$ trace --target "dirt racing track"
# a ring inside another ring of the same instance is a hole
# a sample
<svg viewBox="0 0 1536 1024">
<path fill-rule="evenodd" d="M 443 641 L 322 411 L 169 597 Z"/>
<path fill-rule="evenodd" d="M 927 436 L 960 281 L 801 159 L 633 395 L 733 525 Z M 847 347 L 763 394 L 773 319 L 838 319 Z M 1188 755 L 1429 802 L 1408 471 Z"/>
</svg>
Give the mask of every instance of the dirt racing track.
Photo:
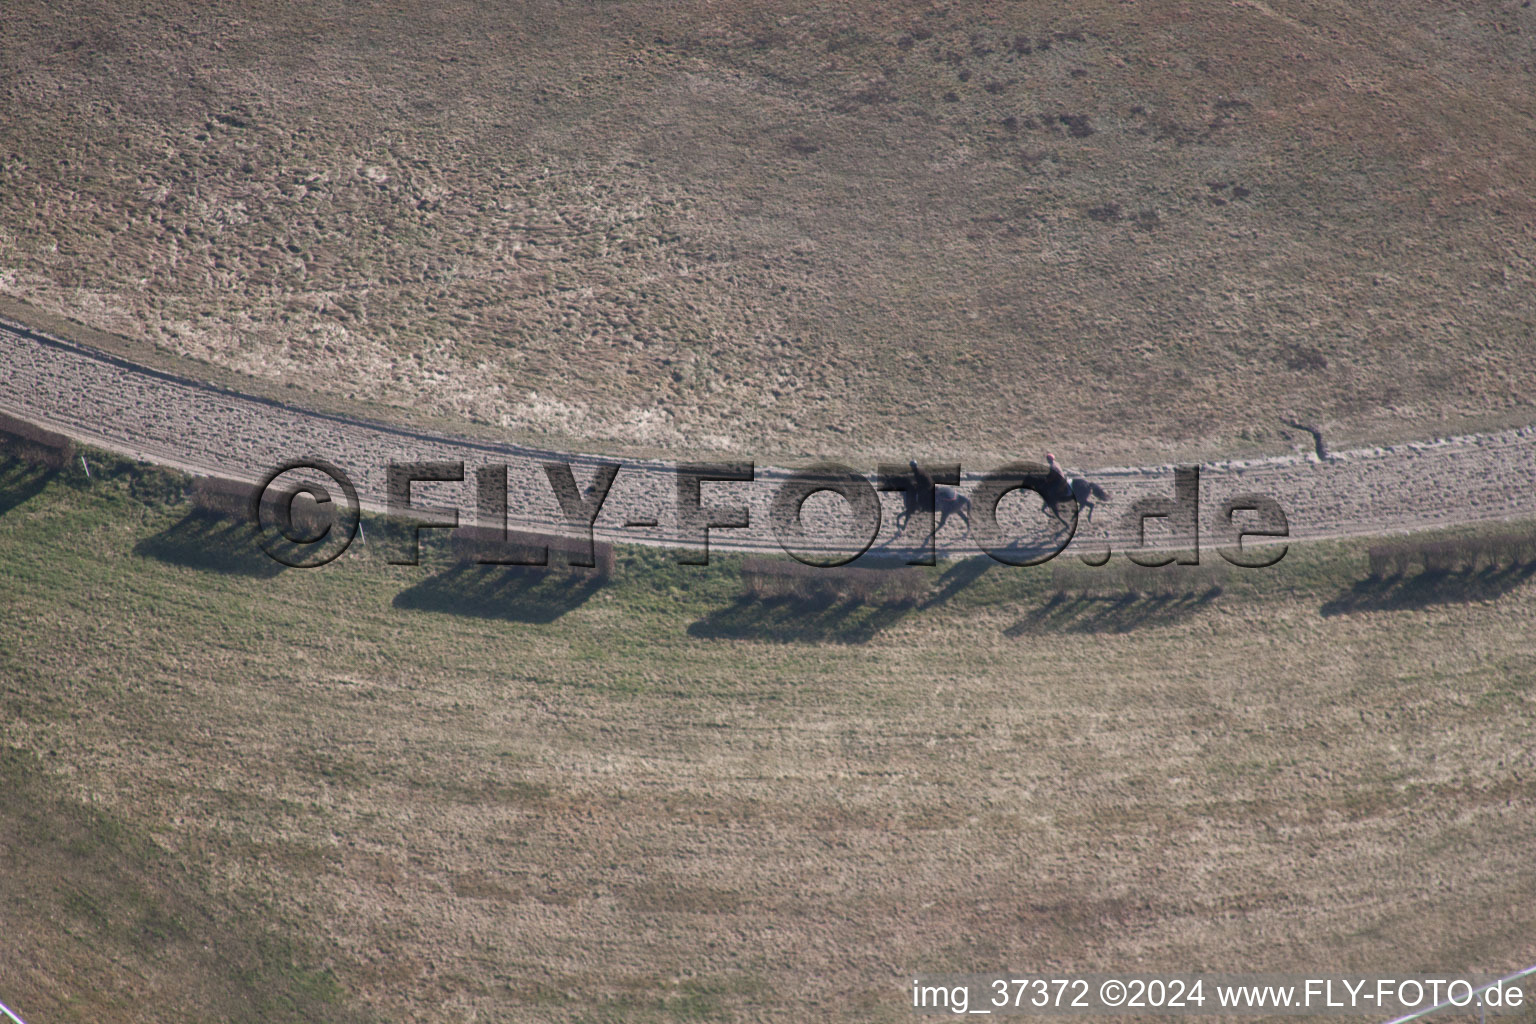
<svg viewBox="0 0 1536 1024">
<path fill-rule="evenodd" d="M 541 465 L 550 460 L 569 461 L 583 487 L 602 458 L 446 436 L 309 410 L 176 376 L 6 321 L 0 323 L 0 408 L 102 448 L 191 472 L 257 480 L 279 465 L 295 459 L 323 458 L 349 474 L 366 508 L 384 510 L 387 466 L 392 461 L 463 461 L 466 483 L 418 485 L 420 501 L 457 502 L 466 521 L 472 516 L 474 468 L 491 463 L 508 464 L 510 525 L 533 529 L 556 529 L 562 518 Z M 1311 539 L 1379 534 L 1536 515 L 1536 425 L 1517 429 L 1342 451 L 1321 460 L 1314 454 L 1204 464 L 1201 468 L 1202 544 L 1213 542 L 1209 532 L 1222 500 L 1242 492 L 1269 495 L 1286 511 L 1292 538 Z M 675 466 L 669 462 L 619 459 L 623 465 L 595 526 L 600 539 L 681 547 L 675 516 Z M 1068 467 L 1108 487 L 1114 501 L 1101 506 L 1093 529 L 1080 529 L 1073 546 L 1102 550 L 1102 539 L 1123 550 L 1119 521 L 1135 498 L 1173 494 L 1173 465 L 1150 467 Z M 758 466 L 755 482 L 706 484 L 704 504 L 749 504 L 750 528 L 711 531 L 711 548 L 742 551 L 780 550 L 769 522 L 769 504 L 787 470 Z M 938 538 L 940 553 L 955 556 L 976 552 L 963 524 L 952 519 Z M 806 504 L 806 532 L 841 535 L 825 513 L 835 503 Z M 893 540 L 897 495 L 887 495 L 877 549 Z M 963 488 L 970 490 L 991 466 L 966 466 Z M 1042 453 L 1020 452 L 1020 460 L 1038 460 Z"/>
</svg>

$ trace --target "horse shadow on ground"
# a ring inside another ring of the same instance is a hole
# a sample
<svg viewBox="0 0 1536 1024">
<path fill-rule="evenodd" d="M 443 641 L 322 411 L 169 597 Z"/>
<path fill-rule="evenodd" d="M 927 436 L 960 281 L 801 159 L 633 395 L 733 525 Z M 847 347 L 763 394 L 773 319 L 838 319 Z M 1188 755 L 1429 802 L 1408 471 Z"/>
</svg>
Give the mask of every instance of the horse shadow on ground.
<svg viewBox="0 0 1536 1024">
<path fill-rule="evenodd" d="M 1380 610 L 1415 610 L 1441 604 L 1470 603 L 1497 599 L 1536 575 L 1536 563 L 1463 572 L 1425 571 L 1414 575 L 1362 579 L 1320 607 L 1320 614 L 1325 617 Z"/>
<path fill-rule="evenodd" d="M 21 459 L 12 458 L 0 463 L 0 516 L 5 514 L 39 494 L 59 474 L 58 470 L 33 464 Z"/>
<path fill-rule="evenodd" d="M 959 592 L 977 581 L 989 570 L 999 563 L 983 554 L 954 561 L 933 583 L 934 591 L 920 602 L 922 609 L 944 605 Z M 872 549 L 849 564 L 854 568 L 866 568 L 893 571 L 917 571 L 915 560 L 923 556 L 923 551 L 915 548 L 910 550 L 890 549 L 886 546 Z"/>
<path fill-rule="evenodd" d="M 1124 634 L 1140 629 L 1171 625 L 1187 620 L 1212 603 L 1221 592 L 1218 587 L 1196 593 L 1143 595 L 1128 592 L 1114 596 L 1097 596 L 1056 594 L 1047 603 L 1003 632 L 1011 638 L 1052 633 L 1106 634 Z"/>
<path fill-rule="evenodd" d="M 702 618 L 687 628 L 690 636 L 712 639 L 742 639 L 789 643 L 832 643 L 855 645 L 867 643 L 914 612 L 941 606 L 985 574 L 994 564 L 988 557 L 973 557 L 953 564 L 934 581 L 932 591 L 925 595 L 907 595 L 893 600 L 890 595 L 872 598 L 831 593 L 773 596 L 741 595 L 733 603 Z M 920 571 L 907 565 L 907 559 L 921 554 L 875 550 L 850 564 L 855 568 L 910 572 Z"/>
<path fill-rule="evenodd" d="M 977 581 L 997 563 L 988 556 L 979 556 L 966 559 L 955 563 L 938 578 L 934 592 L 923 602 L 922 607 L 926 609 L 941 606 L 946 603 L 961 591 Z"/>
<path fill-rule="evenodd" d="M 790 596 L 761 598 L 743 594 L 731 604 L 700 619 L 688 627 L 688 635 L 698 638 L 752 640 L 791 643 L 835 643 L 853 645 L 868 643 L 883 631 L 898 623 L 918 607 L 917 602 L 876 603 L 850 597 L 818 596 L 805 598 Z"/>
<path fill-rule="evenodd" d="M 264 552 L 258 544 L 248 523 L 209 515 L 205 512 L 193 511 L 159 533 L 141 540 L 134 548 L 135 554 L 173 565 L 231 575 L 243 575 L 258 578 L 273 578 L 288 568 Z"/>
<path fill-rule="evenodd" d="M 392 603 L 399 610 L 428 611 L 487 619 L 534 624 L 547 624 L 582 606 L 603 586 L 604 579 L 596 572 L 566 571 L 516 566 L 456 564 L 397 594 Z"/>
</svg>

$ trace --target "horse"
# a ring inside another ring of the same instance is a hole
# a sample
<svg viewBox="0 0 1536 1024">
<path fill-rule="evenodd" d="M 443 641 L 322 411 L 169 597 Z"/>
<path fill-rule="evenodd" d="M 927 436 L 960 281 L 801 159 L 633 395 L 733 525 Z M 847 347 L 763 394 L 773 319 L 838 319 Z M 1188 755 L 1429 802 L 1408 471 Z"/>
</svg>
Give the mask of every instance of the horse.
<svg viewBox="0 0 1536 1024">
<path fill-rule="evenodd" d="M 1080 477 L 1070 477 L 1064 472 L 1051 453 L 1046 453 L 1047 467 L 1045 472 L 1025 472 L 1019 479 L 1018 487 L 1036 492 L 1042 499 L 1041 512 L 1056 519 L 1064 528 L 1070 528 L 1074 525 L 1063 516 L 1059 507 L 1061 503 L 1070 500 L 1074 501 L 1079 512 L 1085 507 L 1088 511 L 1088 521 L 1091 522 L 1096 499 L 1109 500 L 1110 494 L 1099 485 Z"/>
<path fill-rule="evenodd" d="M 922 509 L 922 496 L 931 492 L 933 496 L 933 510 L 939 517 L 929 537 L 937 536 L 951 515 L 958 515 L 969 531 L 971 524 L 969 516 L 971 505 L 970 499 L 953 486 L 935 484 L 931 475 L 923 471 L 915 461 L 908 461 L 913 474 L 913 486 L 902 490 L 904 502 L 902 511 L 896 517 L 897 535 L 903 531 L 913 515 Z M 924 537 L 925 545 L 929 538 Z"/>
<path fill-rule="evenodd" d="M 935 490 L 935 510 L 939 515 L 939 520 L 934 530 L 935 535 L 941 530 L 951 515 L 958 515 L 965 524 L 968 532 L 971 525 L 969 516 L 971 505 L 970 499 L 954 487 L 940 484 Z"/>
<path fill-rule="evenodd" d="M 1100 485 L 1081 477 L 1067 477 L 1051 458 L 1049 472 L 1024 474 L 1021 487 L 1037 492 L 1042 498 L 1042 512 L 1054 517 L 1064 526 L 1072 525 L 1061 513 L 1059 504 L 1072 499 L 1080 511 L 1086 508 L 1090 524 L 1098 500 L 1111 500 L 1110 494 Z M 943 485 L 935 485 L 931 475 L 924 472 L 914 461 L 909 461 L 915 486 L 903 490 L 904 506 L 896 521 L 898 534 L 921 508 L 923 495 L 931 491 L 934 498 L 934 510 L 939 517 L 931 536 L 936 536 L 951 515 L 958 515 L 970 531 L 971 500 L 956 488 Z"/>
<path fill-rule="evenodd" d="M 1080 477 L 1067 477 L 1058 470 L 1044 474 L 1026 474 L 1023 478 L 1023 487 L 1034 491 L 1042 497 L 1042 512 L 1054 517 L 1065 526 L 1071 525 L 1060 512 L 1059 504 L 1070 499 L 1076 502 L 1079 510 L 1086 508 L 1088 512 L 1087 521 L 1091 522 L 1096 500 L 1110 500 L 1110 495 L 1102 486 Z"/>
<path fill-rule="evenodd" d="M 1068 482 L 1073 498 L 1078 504 L 1080 509 L 1087 508 L 1087 521 L 1091 523 L 1096 500 L 1110 500 L 1110 494 L 1100 485 L 1080 477 L 1070 477 Z"/>
</svg>

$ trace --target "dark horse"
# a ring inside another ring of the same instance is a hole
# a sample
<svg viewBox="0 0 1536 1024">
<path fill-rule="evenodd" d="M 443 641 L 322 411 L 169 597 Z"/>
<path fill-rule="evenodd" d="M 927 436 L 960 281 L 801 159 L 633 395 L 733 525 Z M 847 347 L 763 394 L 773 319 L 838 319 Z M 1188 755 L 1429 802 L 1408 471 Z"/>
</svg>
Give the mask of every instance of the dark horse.
<svg viewBox="0 0 1536 1024">
<path fill-rule="evenodd" d="M 915 486 L 903 490 L 904 506 L 896 521 L 898 535 L 912 518 L 922 507 L 922 496 L 932 491 L 935 510 L 939 517 L 930 537 L 937 535 L 951 515 L 958 515 L 969 531 L 970 525 L 970 500 L 955 487 L 944 485 L 936 485 L 931 475 L 923 471 L 915 461 L 909 461 Z M 924 538 L 925 545 L 928 538 Z"/>
<path fill-rule="evenodd" d="M 1096 500 L 1110 500 L 1110 495 L 1103 487 L 1080 477 L 1067 477 L 1051 454 L 1047 452 L 1048 470 L 1045 474 L 1030 473 L 1023 476 L 1023 487 L 1037 492 L 1042 497 L 1042 510 L 1055 518 L 1065 526 L 1071 525 L 1060 512 L 1059 505 L 1069 499 L 1075 501 L 1079 510 L 1086 508 L 1088 512 L 1088 521 L 1091 522 Z"/>
<path fill-rule="evenodd" d="M 1060 504 L 1069 500 L 1075 501 L 1079 511 L 1086 509 L 1089 523 L 1098 500 L 1110 501 L 1110 495 L 1102 486 L 1080 477 L 1067 477 L 1048 453 L 1049 470 L 1044 473 L 1026 473 L 1021 478 L 1022 488 L 1037 492 L 1042 498 L 1042 510 L 1066 526 L 1072 525 L 1061 513 Z M 910 465 L 916 486 L 903 490 L 904 507 L 897 517 L 897 532 L 903 530 L 914 514 L 920 510 L 923 496 L 931 487 L 934 498 L 934 510 L 939 516 L 931 536 L 936 536 L 951 515 L 958 515 L 970 531 L 971 500 L 954 487 L 934 484 L 932 477 L 911 460 Z"/>
</svg>

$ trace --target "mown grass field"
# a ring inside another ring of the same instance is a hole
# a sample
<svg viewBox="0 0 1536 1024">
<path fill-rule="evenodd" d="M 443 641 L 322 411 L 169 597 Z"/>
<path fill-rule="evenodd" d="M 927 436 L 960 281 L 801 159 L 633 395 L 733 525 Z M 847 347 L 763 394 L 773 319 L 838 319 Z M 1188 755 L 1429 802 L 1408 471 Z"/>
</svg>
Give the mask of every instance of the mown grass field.
<svg viewBox="0 0 1536 1024">
<path fill-rule="evenodd" d="M 1275 569 L 1226 576 L 1221 594 L 1122 599 L 1055 593 L 1051 571 L 940 565 L 922 605 L 890 607 L 745 600 L 737 561 L 679 567 L 663 551 L 625 550 L 608 585 L 568 588 L 549 578 L 492 579 L 439 564 L 385 566 L 364 544 L 321 571 L 277 570 L 239 548 L 239 531 L 189 520 L 177 477 L 99 456 L 92 477 L 0 463 L 0 997 L 34 1020 L 902 1021 L 912 973 L 993 970 L 1501 970 L 1536 962 L 1536 751 L 1536 590 L 1525 572 L 1370 583 L 1362 547 L 1326 544 L 1294 548 Z"/>
<path fill-rule="evenodd" d="M 560 446 L 731 452 L 767 459 L 880 456 L 920 438 L 934 456 L 987 460 L 1053 448 L 1087 464 L 1288 449 L 1282 415 L 1323 424 L 1335 441 L 1407 437 L 1531 419 L 1536 150 L 1530 87 L 1536 11 L 1517 0 L 1130 4 L 1110 0 L 1020 5 L 794 2 L 571 4 L 90 2 L 69 6 L 11 0 L 0 24 L 0 294 L 123 336 L 140 358 L 187 359 L 247 385 L 455 421 Z"/>
</svg>

